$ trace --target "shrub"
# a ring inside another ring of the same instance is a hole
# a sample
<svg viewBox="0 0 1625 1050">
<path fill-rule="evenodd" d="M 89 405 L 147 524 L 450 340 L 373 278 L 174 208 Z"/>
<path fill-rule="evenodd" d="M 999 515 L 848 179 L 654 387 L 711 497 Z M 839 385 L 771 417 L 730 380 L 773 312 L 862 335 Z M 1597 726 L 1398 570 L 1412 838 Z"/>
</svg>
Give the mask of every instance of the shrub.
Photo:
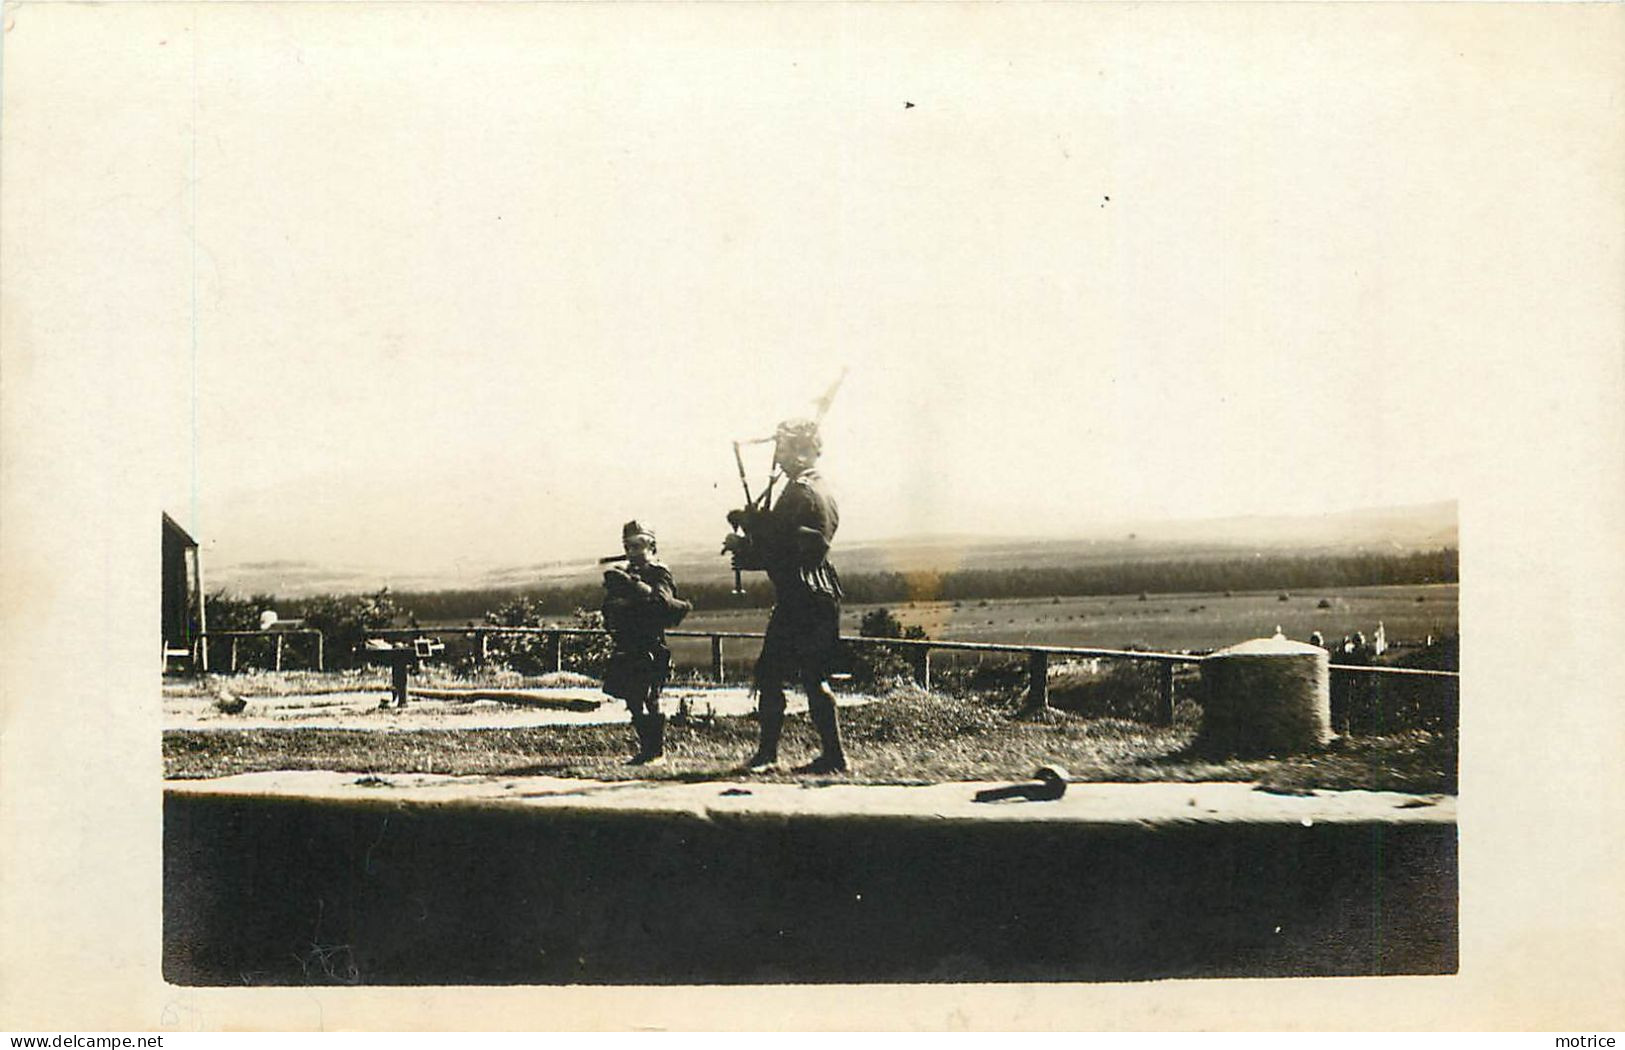
<svg viewBox="0 0 1625 1050">
<path fill-rule="evenodd" d="M 554 644 L 563 647 L 561 664 L 566 670 L 601 679 L 612 648 L 609 636 L 549 636 L 540 634 L 490 635 L 487 650 L 490 659 L 521 675 L 534 676 L 551 673 L 555 665 Z M 567 627 L 579 629 L 603 630 L 602 614 L 596 611 L 577 609 L 568 625 L 545 618 L 543 602 L 520 594 L 500 607 L 485 614 L 485 625 L 496 627 Z"/>
<path fill-rule="evenodd" d="M 487 646 L 488 657 L 493 661 L 521 674 L 538 675 L 552 669 L 551 645 L 547 636 L 527 634 L 523 635 L 489 635 Z M 484 624 L 495 627 L 546 627 L 541 602 L 532 597 L 520 595 L 513 598 L 498 608 L 484 614 Z"/>
<path fill-rule="evenodd" d="M 1147 661 L 1118 659 L 1110 661 L 1097 672 L 1068 666 L 1051 679 L 1049 701 L 1051 706 L 1089 717 L 1107 717 L 1147 721 L 1155 720 L 1158 714 L 1161 685 L 1158 665 Z"/>
<path fill-rule="evenodd" d="M 332 669 L 346 669 L 365 665 L 365 653 L 358 652 L 368 633 L 393 626 L 396 618 L 404 614 L 385 587 L 372 594 L 345 597 L 325 596 L 304 600 L 299 610 L 306 626 L 322 631 L 328 667 Z"/>
<path fill-rule="evenodd" d="M 1376 731 L 1394 728 L 1420 728 L 1435 732 L 1453 732 L 1459 708 L 1459 681 L 1449 679 L 1401 678 L 1383 677 L 1370 684 L 1367 691 L 1372 709 L 1370 713 Z M 1418 669 L 1441 670 L 1459 670 L 1459 636 L 1445 636 L 1423 648 L 1376 661 L 1381 664 Z"/>
<path fill-rule="evenodd" d="M 607 634 L 587 636 L 567 636 L 560 638 L 564 648 L 563 666 L 568 670 L 602 679 L 612 650 L 612 643 Z M 573 615 L 572 628 L 603 630 L 604 626 L 601 611 L 578 608 Z"/>
<path fill-rule="evenodd" d="M 953 666 L 933 669 L 933 690 L 961 697 L 973 697 L 993 706 L 1013 707 L 1019 705 L 1025 697 L 1028 681 L 1028 664 L 1026 660 L 1012 655 L 981 659 L 968 667 Z"/>
<path fill-rule="evenodd" d="M 223 589 L 205 597 L 206 628 L 210 631 L 246 631 L 259 629 L 261 611 L 276 608 L 277 600 L 273 595 L 256 594 L 245 599 L 228 593 Z M 238 667 L 268 667 L 273 663 L 274 641 L 268 638 L 237 638 Z M 231 643 L 223 638 L 210 643 L 210 667 L 219 670 L 226 669 L 226 661 L 222 659 Z"/>
<path fill-rule="evenodd" d="M 853 686 L 866 690 L 889 689 L 913 680 L 913 647 L 890 647 L 878 645 L 854 645 L 848 650 Z M 925 639 L 927 633 L 918 626 L 905 627 L 888 608 L 882 607 L 866 612 L 860 622 L 859 635 L 866 638 Z"/>
<path fill-rule="evenodd" d="M 223 589 L 206 597 L 206 626 L 212 630 L 258 630 L 261 611 L 275 608 L 277 601 L 274 596 L 266 594 L 255 594 L 245 599 L 229 594 Z"/>
</svg>

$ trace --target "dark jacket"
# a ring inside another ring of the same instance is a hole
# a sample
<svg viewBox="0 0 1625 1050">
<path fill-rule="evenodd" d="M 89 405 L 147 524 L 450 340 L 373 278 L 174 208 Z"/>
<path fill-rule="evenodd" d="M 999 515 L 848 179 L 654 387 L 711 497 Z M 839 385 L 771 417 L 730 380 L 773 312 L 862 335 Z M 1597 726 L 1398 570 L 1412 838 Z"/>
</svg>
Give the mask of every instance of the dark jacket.
<svg viewBox="0 0 1625 1050">
<path fill-rule="evenodd" d="M 628 564 L 622 570 L 634 580 L 648 585 L 651 593 L 641 594 L 632 586 L 617 582 L 615 574 L 606 574 L 606 593 L 601 610 L 605 627 L 611 634 L 617 649 L 648 651 L 663 646 L 664 630 L 677 625 L 693 606 L 680 598 L 671 571 L 661 563 L 652 560 L 640 566 Z"/>
<path fill-rule="evenodd" d="M 754 516 L 745 524 L 746 544 L 738 553 L 736 563 L 740 569 L 766 570 L 780 601 L 816 594 L 837 600 L 843 596 L 838 576 L 827 555 L 839 524 L 839 510 L 820 474 L 810 469 L 788 484 L 771 509 Z"/>
</svg>

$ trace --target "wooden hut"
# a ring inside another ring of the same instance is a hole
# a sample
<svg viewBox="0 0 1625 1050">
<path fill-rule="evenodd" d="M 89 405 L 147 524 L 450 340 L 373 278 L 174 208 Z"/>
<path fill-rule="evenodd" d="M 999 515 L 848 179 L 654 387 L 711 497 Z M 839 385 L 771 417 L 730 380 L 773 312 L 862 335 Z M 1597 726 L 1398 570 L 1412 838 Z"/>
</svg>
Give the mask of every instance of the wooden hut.
<svg viewBox="0 0 1625 1050">
<path fill-rule="evenodd" d="M 205 608 L 199 544 L 165 512 L 162 517 L 162 638 L 163 668 L 167 670 L 177 666 L 189 670 L 207 670 L 207 655 L 198 638 L 205 629 Z"/>
</svg>

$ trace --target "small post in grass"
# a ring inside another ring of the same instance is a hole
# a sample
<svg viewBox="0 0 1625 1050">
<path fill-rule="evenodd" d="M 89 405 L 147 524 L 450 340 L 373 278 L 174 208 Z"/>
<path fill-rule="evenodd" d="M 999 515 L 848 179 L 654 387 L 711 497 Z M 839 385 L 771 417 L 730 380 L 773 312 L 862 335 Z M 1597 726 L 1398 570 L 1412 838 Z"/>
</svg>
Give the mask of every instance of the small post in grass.
<svg viewBox="0 0 1625 1050">
<path fill-rule="evenodd" d="M 712 677 L 715 683 L 720 684 L 725 681 L 725 671 L 723 659 L 723 639 L 717 635 L 712 635 L 710 641 Z"/>
<path fill-rule="evenodd" d="M 1022 711 L 1024 717 L 1047 716 L 1052 712 L 1048 704 L 1048 653 L 1040 650 L 1029 651 L 1029 689 L 1026 703 Z"/>
<path fill-rule="evenodd" d="M 924 646 L 914 646 L 910 655 L 913 671 L 914 680 L 921 689 L 930 690 L 930 650 Z"/>
</svg>

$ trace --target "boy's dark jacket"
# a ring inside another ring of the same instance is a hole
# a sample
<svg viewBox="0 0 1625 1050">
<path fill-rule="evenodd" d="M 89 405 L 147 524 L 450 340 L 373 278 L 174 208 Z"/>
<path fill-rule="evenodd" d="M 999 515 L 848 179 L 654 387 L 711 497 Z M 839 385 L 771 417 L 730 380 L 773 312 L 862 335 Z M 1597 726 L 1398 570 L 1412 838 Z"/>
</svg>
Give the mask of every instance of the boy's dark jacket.
<svg viewBox="0 0 1625 1050">
<path fill-rule="evenodd" d="M 680 598 L 671 571 L 660 562 L 652 560 L 640 566 L 629 564 L 605 573 L 605 596 L 602 607 L 605 627 L 620 646 L 637 647 L 646 643 L 658 643 L 666 629 L 677 626 L 692 608 L 691 603 Z M 646 595 L 638 593 L 631 580 L 649 585 L 650 593 Z"/>
</svg>

